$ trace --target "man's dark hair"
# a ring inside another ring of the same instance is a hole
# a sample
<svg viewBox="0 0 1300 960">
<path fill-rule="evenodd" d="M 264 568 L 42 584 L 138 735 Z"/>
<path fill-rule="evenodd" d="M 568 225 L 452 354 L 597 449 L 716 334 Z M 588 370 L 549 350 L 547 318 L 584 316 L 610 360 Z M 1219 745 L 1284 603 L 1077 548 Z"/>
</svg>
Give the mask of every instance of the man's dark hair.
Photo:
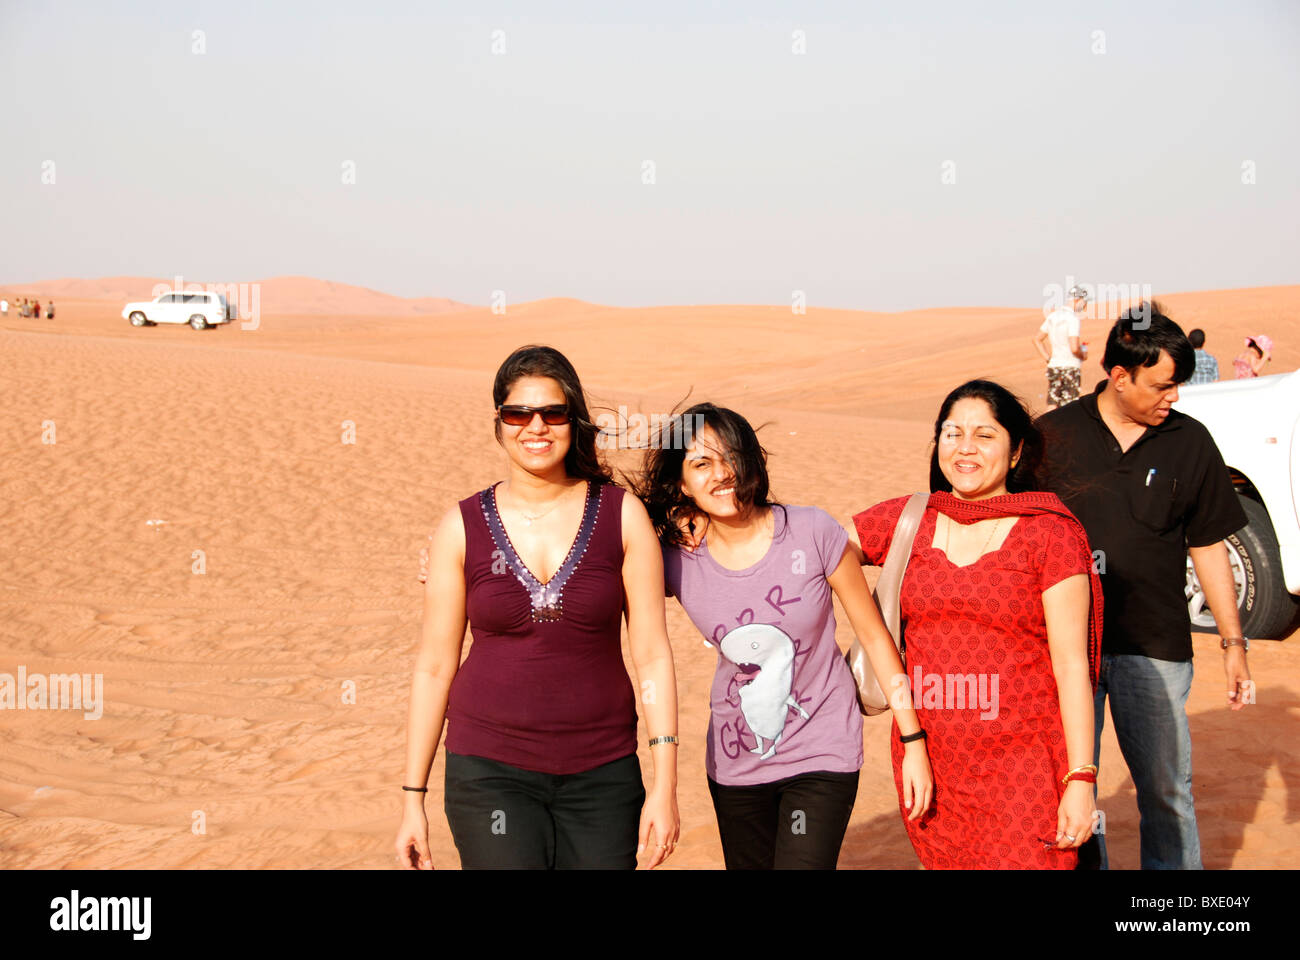
<svg viewBox="0 0 1300 960">
<path fill-rule="evenodd" d="M 1195 355 L 1193 347 L 1179 326 L 1164 314 L 1161 305 L 1154 301 L 1145 301 L 1122 314 L 1112 327 L 1107 338 L 1102 364 L 1108 377 L 1115 367 L 1123 367 L 1133 378 L 1138 367 L 1153 367 L 1159 362 L 1161 353 L 1168 353 L 1175 365 L 1174 383 L 1183 383 L 1190 379 L 1195 369 Z"/>
<path fill-rule="evenodd" d="M 1192 330 L 1187 334 L 1187 338 L 1193 348 L 1198 350 L 1203 347 L 1205 340 L 1205 335 L 1203 330 L 1197 328 Z"/>
</svg>

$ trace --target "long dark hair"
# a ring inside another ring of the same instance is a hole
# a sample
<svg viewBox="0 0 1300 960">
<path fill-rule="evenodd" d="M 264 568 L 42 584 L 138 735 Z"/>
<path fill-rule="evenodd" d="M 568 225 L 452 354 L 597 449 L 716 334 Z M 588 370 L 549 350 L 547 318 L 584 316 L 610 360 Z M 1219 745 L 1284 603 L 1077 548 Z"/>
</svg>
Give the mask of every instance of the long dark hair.
<svg viewBox="0 0 1300 960">
<path fill-rule="evenodd" d="M 943 423 L 949 418 L 953 406 L 961 400 L 970 398 L 983 400 L 991 409 L 997 422 L 1010 433 L 1010 448 L 1013 458 L 1018 447 L 1020 451 L 1017 465 L 1008 471 L 1006 482 L 1008 493 L 1014 493 L 1040 489 L 1036 473 L 1042 460 L 1044 445 L 1043 437 L 1022 401 L 1003 386 L 993 381 L 977 379 L 963 384 L 950 392 L 943 402 L 936 420 L 930 469 L 930 490 L 951 492 L 952 487 L 940 468 L 938 454 L 938 442 Z"/>
<path fill-rule="evenodd" d="M 568 476 L 600 483 L 614 483 L 614 478 L 610 470 L 599 458 L 596 451 L 596 438 L 600 430 L 591 420 L 584 392 L 575 369 L 563 354 L 549 346 L 528 345 L 516 349 L 501 365 L 496 374 L 493 387 L 494 410 L 502 405 L 516 381 L 527 376 L 550 378 L 558 383 L 569 409 L 571 434 L 570 444 L 565 456 L 565 467 Z M 493 423 L 497 442 L 502 443 L 501 422 L 498 415 Z"/>
<path fill-rule="evenodd" d="M 703 402 L 691 406 L 680 414 L 673 413 L 651 436 L 647 455 L 639 473 L 626 477 L 628 485 L 644 503 L 660 542 L 665 545 L 684 545 L 686 540 L 677 523 L 679 518 L 699 512 L 695 504 L 682 493 L 681 485 L 686 449 L 704 426 L 711 428 L 717 437 L 733 474 L 734 498 L 743 516 L 753 509 L 782 506 L 769 499 L 769 481 L 766 464 L 768 454 L 759 441 L 755 430 L 745 418 L 730 409 Z"/>
</svg>

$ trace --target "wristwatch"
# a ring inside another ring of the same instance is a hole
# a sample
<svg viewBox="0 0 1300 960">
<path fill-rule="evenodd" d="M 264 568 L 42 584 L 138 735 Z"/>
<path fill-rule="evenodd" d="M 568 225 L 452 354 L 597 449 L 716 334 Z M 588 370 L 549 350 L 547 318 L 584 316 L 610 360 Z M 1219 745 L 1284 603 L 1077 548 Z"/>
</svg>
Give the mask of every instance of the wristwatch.
<svg viewBox="0 0 1300 960">
<path fill-rule="evenodd" d="M 1233 639 L 1221 638 L 1220 648 L 1226 651 L 1230 646 L 1241 646 L 1247 653 L 1249 650 L 1249 640 L 1243 636 L 1240 638 Z"/>
</svg>

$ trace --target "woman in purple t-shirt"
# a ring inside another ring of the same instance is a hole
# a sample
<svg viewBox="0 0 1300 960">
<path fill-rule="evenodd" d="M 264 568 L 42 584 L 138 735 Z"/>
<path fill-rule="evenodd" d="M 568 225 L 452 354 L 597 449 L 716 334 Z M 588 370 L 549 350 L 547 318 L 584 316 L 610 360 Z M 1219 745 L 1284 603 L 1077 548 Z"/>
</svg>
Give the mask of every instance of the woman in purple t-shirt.
<svg viewBox="0 0 1300 960">
<path fill-rule="evenodd" d="M 719 656 L 711 689 L 706 768 L 727 869 L 834 868 L 856 795 L 862 761 L 862 724 L 853 677 L 836 643 L 832 592 L 839 597 L 880 678 L 902 676 L 902 662 L 876 607 L 845 530 L 824 511 L 814 507 L 777 504 L 769 500 L 766 456 L 750 424 L 735 412 L 703 402 L 674 417 L 652 444 L 642 474 L 631 484 L 645 503 L 663 548 L 666 592 L 675 597 Z M 894 707 L 900 729 L 918 735 L 908 743 L 903 780 L 904 802 L 918 818 L 929 807 L 932 783 L 923 735 L 904 682 L 883 688 L 903 691 Z"/>
</svg>

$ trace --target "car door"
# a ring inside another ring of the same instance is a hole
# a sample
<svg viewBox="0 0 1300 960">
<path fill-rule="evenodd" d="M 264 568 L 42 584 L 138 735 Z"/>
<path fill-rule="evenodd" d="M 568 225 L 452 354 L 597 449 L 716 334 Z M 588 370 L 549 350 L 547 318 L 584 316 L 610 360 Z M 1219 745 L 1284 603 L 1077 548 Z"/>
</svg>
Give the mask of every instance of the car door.
<svg viewBox="0 0 1300 960">
<path fill-rule="evenodd" d="M 163 294 L 157 298 L 151 309 L 148 319 L 156 323 L 171 323 L 176 322 L 174 316 L 176 308 L 174 304 L 175 294 Z"/>
</svg>

